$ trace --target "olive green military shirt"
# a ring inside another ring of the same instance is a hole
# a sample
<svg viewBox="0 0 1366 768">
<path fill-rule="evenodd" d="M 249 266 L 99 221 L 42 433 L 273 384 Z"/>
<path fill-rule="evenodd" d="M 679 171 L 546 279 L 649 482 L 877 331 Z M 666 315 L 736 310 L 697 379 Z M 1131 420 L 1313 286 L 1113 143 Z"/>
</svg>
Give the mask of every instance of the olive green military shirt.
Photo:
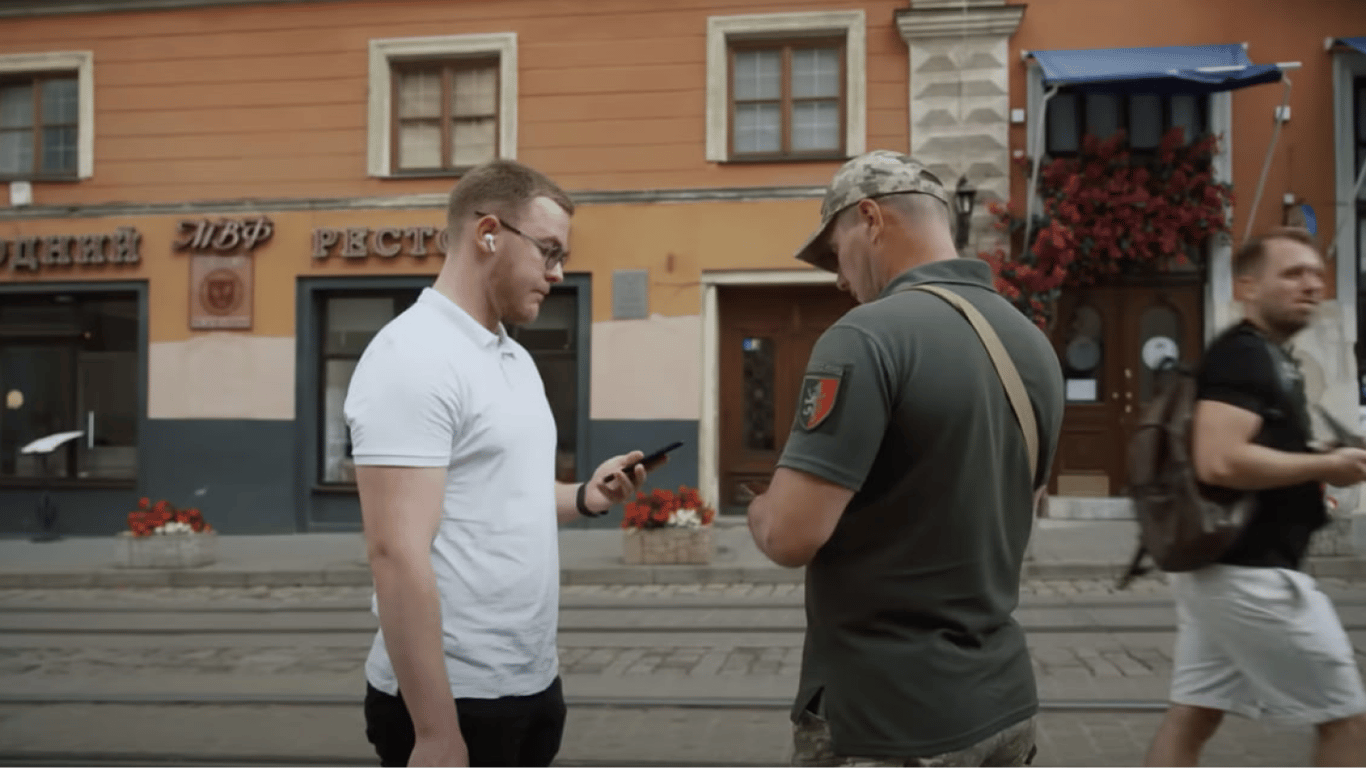
<svg viewBox="0 0 1366 768">
<path fill-rule="evenodd" d="M 1063 415 L 1063 381 L 1058 358 L 1044 334 L 994 290 L 988 264 L 969 258 L 923 264 L 895 278 L 878 299 L 851 310 L 819 338 L 807 367 L 795 423 L 778 465 L 814 475 L 856 491 L 833 533 L 806 569 L 807 628 L 800 686 L 792 717 L 810 706 L 828 719 L 835 751 L 839 755 L 921 757 L 963 749 L 1036 713 L 1037 693 L 1023 631 L 1013 618 L 1025 548 L 1032 529 L 1032 489 L 1048 477 Z M 1038 476 L 1030 479 L 1024 437 L 990 357 L 967 320 L 945 301 L 926 292 L 897 290 L 905 285 L 932 283 L 955 291 L 980 311 L 996 331 L 1025 384 L 1040 428 Z"/>
</svg>

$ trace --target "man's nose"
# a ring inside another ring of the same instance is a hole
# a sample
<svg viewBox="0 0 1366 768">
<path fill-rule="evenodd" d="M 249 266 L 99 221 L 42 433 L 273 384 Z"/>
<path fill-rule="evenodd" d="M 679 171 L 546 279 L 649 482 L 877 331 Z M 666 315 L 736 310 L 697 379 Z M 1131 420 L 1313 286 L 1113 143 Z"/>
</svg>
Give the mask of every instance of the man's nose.
<svg viewBox="0 0 1366 768">
<path fill-rule="evenodd" d="M 556 263 L 554 267 L 547 271 L 547 278 L 550 283 L 558 283 L 563 282 L 564 278 L 563 263 Z"/>
</svg>

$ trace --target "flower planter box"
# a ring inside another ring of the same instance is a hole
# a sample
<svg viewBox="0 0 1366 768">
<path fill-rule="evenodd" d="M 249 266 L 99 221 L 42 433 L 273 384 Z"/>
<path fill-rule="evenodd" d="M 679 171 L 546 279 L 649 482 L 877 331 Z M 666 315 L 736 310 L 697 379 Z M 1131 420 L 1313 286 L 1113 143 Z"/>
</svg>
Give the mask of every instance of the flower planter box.
<svg viewBox="0 0 1366 768">
<path fill-rule="evenodd" d="M 696 529 L 667 527 L 650 529 L 628 528 L 623 531 L 623 559 L 626 564 L 634 565 L 689 564 L 710 564 L 713 551 L 713 528 L 708 525 Z"/>
<path fill-rule="evenodd" d="M 135 536 L 128 532 L 122 532 L 116 538 L 117 557 L 116 566 L 131 568 L 190 568 L 204 566 L 217 561 L 217 532 L 209 531 L 198 533 L 181 533 Z"/>
</svg>

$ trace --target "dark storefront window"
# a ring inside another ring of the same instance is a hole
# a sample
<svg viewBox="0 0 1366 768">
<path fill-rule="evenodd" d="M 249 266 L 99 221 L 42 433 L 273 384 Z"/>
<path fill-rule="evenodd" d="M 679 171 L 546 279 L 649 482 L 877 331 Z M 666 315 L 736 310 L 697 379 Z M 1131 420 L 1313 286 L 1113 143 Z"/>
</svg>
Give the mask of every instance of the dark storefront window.
<svg viewBox="0 0 1366 768">
<path fill-rule="evenodd" d="M 352 374 L 366 346 L 382 327 L 414 302 L 420 292 L 419 288 L 392 290 L 339 291 L 326 294 L 322 301 L 321 334 L 321 387 L 319 423 L 321 427 L 320 462 L 318 481 L 323 484 L 351 484 L 355 482 L 350 439 L 344 416 L 343 407 Z"/>
<path fill-rule="evenodd" d="M 537 319 L 533 323 L 509 328 L 509 334 L 525 347 L 534 359 L 541 376 L 557 428 L 556 479 L 568 483 L 576 482 L 577 432 L 580 398 L 578 373 L 579 359 L 578 330 L 578 293 L 573 287 L 556 287 L 544 301 Z"/>
<path fill-rule="evenodd" d="M 319 409 L 319 462 L 317 482 L 322 485 L 347 485 L 355 482 L 352 448 L 343 408 L 351 377 L 363 351 L 380 328 L 417 300 L 420 288 L 325 291 L 321 294 L 319 323 L 321 359 Z M 535 323 L 508 329 L 509 335 L 518 340 L 531 354 L 541 374 L 558 431 L 556 476 L 565 483 L 575 481 L 579 408 L 578 290 L 570 286 L 556 286 L 545 300 Z"/>
<path fill-rule="evenodd" d="M 86 433 L 48 456 L 48 476 L 71 479 L 134 479 L 137 473 L 138 367 L 138 299 L 132 292 L 6 295 L 0 305 L 0 439 L 0 480 L 42 477 L 42 459 L 19 453 L 31 441 L 56 433 L 79 430 Z"/>
</svg>

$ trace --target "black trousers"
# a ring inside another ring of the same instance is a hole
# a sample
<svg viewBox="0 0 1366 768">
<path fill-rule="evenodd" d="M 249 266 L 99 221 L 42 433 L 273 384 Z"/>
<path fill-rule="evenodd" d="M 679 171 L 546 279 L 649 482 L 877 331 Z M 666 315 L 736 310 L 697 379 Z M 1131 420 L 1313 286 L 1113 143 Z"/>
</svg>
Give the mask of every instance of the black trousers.
<svg viewBox="0 0 1366 768">
<path fill-rule="evenodd" d="M 471 766 L 549 766 L 560 748 L 566 713 L 560 678 L 557 677 L 547 689 L 537 694 L 486 699 L 455 698 L 460 730 L 467 746 Z M 401 696 L 391 696 L 368 684 L 364 706 L 367 738 L 374 746 L 383 766 L 406 766 L 415 744 L 414 725 Z"/>
</svg>

